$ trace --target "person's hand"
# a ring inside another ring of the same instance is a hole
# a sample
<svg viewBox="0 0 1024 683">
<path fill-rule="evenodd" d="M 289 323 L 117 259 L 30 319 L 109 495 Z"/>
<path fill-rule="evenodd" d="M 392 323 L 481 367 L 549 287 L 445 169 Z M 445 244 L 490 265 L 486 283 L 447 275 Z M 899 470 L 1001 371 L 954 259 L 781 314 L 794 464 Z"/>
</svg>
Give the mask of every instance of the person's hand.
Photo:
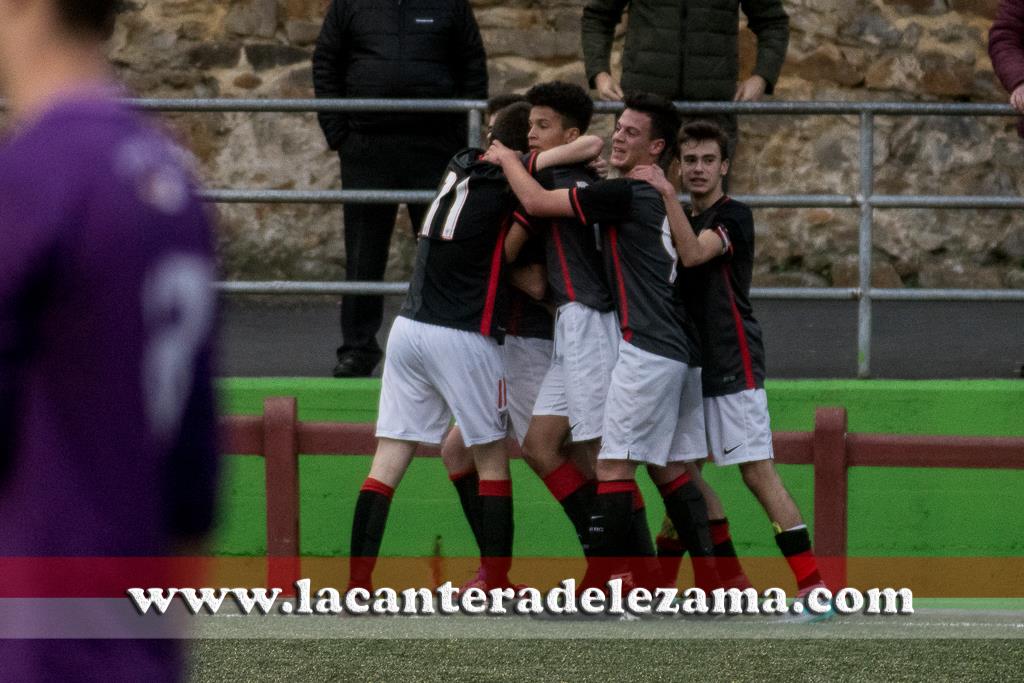
<svg viewBox="0 0 1024 683">
<path fill-rule="evenodd" d="M 1018 113 L 1024 114 L 1024 82 L 1021 85 L 1017 86 L 1010 96 L 1010 103 Z"/>
<path fill-rule="evenodd" d="M 588 162 L 588 168 L 598 177 L 602 179 L 607 179 L 609 172 L 609 163 L 603 158 L 599 156 Z"/>
<path fill-rule="evenodd" d="M 675 196 L 675 188 L 665 175 L 662 169 L 656 165 L 641 165 L 633 168 L 628 175 L 629 178 L 650 183 L 660 194 L 667 196 Z"/>
<path fill-rule="evenodd" d="M 609 101 L 621 101 L 624 95 L 619 85 L 609 73 L 605 72 L 601 72 L 596 75 L 595 80 L 595 85 L 599 96 L 602 100 Z"/>
<path fill-rule="evenodd" d="M 739 102 L 753 102 L 760 101 L 763 97 L 767 88 L 767 82 L 761 75 L 753 75 L 741 82 L 737 89 L 734 97 L 734 101 Z"/>
<path fill-rule="evenodd" d="M 515 159 L 517 156 L 517 152 L 509 148 L 499 141 L 495 139 L 483 157 L 484 161 L 497 165 L 502 165 L 503 160 Z"/>
</svg>

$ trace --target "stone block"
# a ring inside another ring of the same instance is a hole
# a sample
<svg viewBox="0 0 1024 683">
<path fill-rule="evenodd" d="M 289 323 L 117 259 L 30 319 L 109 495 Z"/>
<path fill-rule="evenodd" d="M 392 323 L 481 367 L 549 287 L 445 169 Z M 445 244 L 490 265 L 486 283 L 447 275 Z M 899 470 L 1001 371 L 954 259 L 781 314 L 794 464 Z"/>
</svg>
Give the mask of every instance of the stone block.
<svg viewBox="0 0 1024 683">
<path fill-rule="evenodd" d="M 269 38 L 275 36 L 278 19 L 278 11 L 277 0 L 246 0 L 232 6 L 225 20 L 225 29 L 230 33 L 241 36 L 251 36 Z"/>
<path fill-rule="evenodd" d="M 250 65 L 257 71 L 261 71 L 277 67 L 286 66 L 310 60 L 312 55 L 309 50 L 287 45 L 267 44 L 251 44 L 245 46 L 245 54 Z"/>
<path fill-rule="evenodd" d="M 242 48 L 241 43 L 203 43 L 189 50 L 187 54 L 188 63 L 195 68 L 206 70 L 213 68 L 235 68 L 240 61 Z"/>
<path fill-rule="evenodd" d="M 301 46 L 307 46 L 315 43 L 319 35 L 322 24 L 317 22 L 296 19 L 287 21 L 285 25 L 285 33 L 290 43 Z"/>
</svg>

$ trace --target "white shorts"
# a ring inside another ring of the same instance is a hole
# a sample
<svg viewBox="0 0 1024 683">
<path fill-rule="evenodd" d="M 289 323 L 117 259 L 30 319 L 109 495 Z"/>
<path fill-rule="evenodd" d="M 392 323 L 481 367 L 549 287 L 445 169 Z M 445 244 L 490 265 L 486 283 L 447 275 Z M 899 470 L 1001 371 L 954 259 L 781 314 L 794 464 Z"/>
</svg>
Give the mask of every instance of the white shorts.
<svg viewBox="0 0 1024 683">
<path fill-rule="evenodd" d="M 578 442 L 592 440 L 602 436 L 605 401 L 616 360 L 621 335 L 616 314 L 612 312 L 603 313 L 582 304 L 574 302 L 560 306 L 555 317 L 554 348 L 550 366 L 545 376 L 532 415 L 567 416 L 571 429 L 571 441 Z"/>
<path fill-rule="evenodd" d="M 714 462 L 721 466 L 731 465 L 773 458 L 772 436 L 765 389 L 750 389 L 727 395 L 703 399 L 706 424 L 708 450 Z"/>
<path fill-rule="evenodd" d="M 651 353 L 623 341 L 619 349 L 619 360 L 614 369 L 606 406 L 604 433 L 599 459 L 631 460 L 659 466 L 672 462 L 699 460 L 707 456 L 701 388 L 701 367 L 691 367 L 684 363 Z"/>
<path fill-rule="evenodd" d="M 505 438 L 507 430 L 506 394 L 501 349 L 494 339 L 477 333 L 428 324 L 399 316 L 395 320 L 388 339 L 376 430 L 376 436 L 432 444 L 440 444 L 449 426 L 453 414 L 458 421 L 465 444 L 470 446 L 494 442 Z"/>
<path fill-rule="evenodd" d="M 519 444 L 523 443 L 540 388 L 551 362 L 553 350 L 552 340 L 507 335 L 503 347 L 505 375 L 508 392 L 509 431 Z"/>
</svg>

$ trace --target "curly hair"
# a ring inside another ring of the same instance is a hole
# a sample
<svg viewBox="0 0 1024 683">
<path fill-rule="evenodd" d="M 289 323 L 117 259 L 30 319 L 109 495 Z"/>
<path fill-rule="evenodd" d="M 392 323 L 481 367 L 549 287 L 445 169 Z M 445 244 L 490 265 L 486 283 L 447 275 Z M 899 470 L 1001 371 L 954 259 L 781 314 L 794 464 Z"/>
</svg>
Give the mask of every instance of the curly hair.
<svg viewBox="0 0 1024 683">
<path fill-rule="evenodd" d="M 526 92 L 526 99 L 531 105 L 549 107 L 561 116 L 563 127 L 568 128 L 578 128 L 581 134 L 587 131 L 591 122 L 594 108 L 593 101 L 584 89 L 577 85 L 559 81 L 552 81 L 535 85 Z"/>
</svg>

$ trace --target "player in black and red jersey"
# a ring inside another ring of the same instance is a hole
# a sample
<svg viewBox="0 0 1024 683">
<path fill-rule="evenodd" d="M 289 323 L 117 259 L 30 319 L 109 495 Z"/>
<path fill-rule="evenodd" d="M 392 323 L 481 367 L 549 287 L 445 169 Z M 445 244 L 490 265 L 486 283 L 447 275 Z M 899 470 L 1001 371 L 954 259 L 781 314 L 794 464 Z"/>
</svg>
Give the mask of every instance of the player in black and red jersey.
<svg viewBox="0 0 1024 683">
<path fill-rule="evenodd" d="M 505 445 L 506 419 L 503 364 L 498 343 L 504 334 L 506 295 L 504 272 L 506 253 L 514 259 L 522 240 L 511 239 L 515 201 L 502 174 L 479 160 L 482 151 L 470 148 L 455 155 L 449 163 L 444 179 L 421 227 L 410 291 L 389 335 L 376 433 L 379 439 L 369 475 L 359 493 L 352 526 L 349 586 L 369 588 L 394 490 L 407 469 L 418 443 L 441 443 L 454 413 L 479 473 L 481 553 L 489 581 L 495 585 L 507 584 L 513 531 L 510 483 Z M 513 145 L 524 145 L 528 122 L 528 105 L 508 107 L 497 120 L 492 135 Z"/>
<path fill-rule="evenodd" d="M 750 208 L 724 194 L 723 181 L 729 170 L 728 137 L 716 124 L 696 121 L 683 127 L 679 137 L 681 183 L 691 194 L 692 204 L 684 208 L 678 204 L 674 188 L 657 166 L 640 169 L 634 174 L 651 182 L 662 194 L 684 270 L 680 282 L 680 293 L 699 330 L 703 355 L 703 400 L 710 457 L 720 466 L 738 465 L 746 485 L 763 506 L 775 530 L 777 544 L 790 565 L 802 595 L 822 584 L 805 523 L 774 467 L 770 424 L 764 387 L 765 367 L 761 331 L 749 300 L 754 256 L 754 224 Z M 719 578 L 727 585 L 743 588 L 750 585 L 736 558 L 723 508 L 718 497 L 702 478 L 697 478 L 708 503 Z M 660 554 L 667 558 L 679 556 L 686 547 L 675 544 L 670 522 L 659 536 Z M 678 561 L 663 562 L 674 581 Z"/>
<path fill-rule="evenodd" d="M 551 250 L 549 221 L 534 219 L 517 212 L 517 220 L 529 226 L 533 235 L 524 247 L 510 275 L 517 287 L 511 288 L 507 335 L 503 346 L 511 432 L 522 446 L 529 427 L 536 441 L 532 416 L 542 384 L 551 367 L 553 320 L 546 303 L 542 306 L 520 291 L 520 286 L 536 297 L 555 288 L 546 287 L 545 244 Z M 585 135 L 592 116 L 593 104 L 588 94 L 579 86 L 557 82 L 535 85 L 522 99 L 532 104 L 528 140 L 530 151 L 523 159 L 541 178 L 570 187 L 580 182 L 592 182 L 593 177 L 586 166 L 574 164 L 548 167 L 553 153 L 581 161 L 599 153 L 603 144 L 599 138 Z M 568 449 L 570 456 L 561 454 L 568 427 L 567 422 L 547 453 L 524 447 L 524 458 L 562 504 L 575 526 L 586 523 L 589 499 L 593 494 L 592 470 L 587 453 Z M 479 506 L 475 498 L 475 472 L 458 430 L 454 428 L 446 440 L 442 455 L 474 533 L 480 528 L 475 518 Z M 598 258 L 591 236 L 591 252 Z M 579 466 L 567 459 L 571 456 L 579 460 Z"/>
<path fill-rule="evenodd" d="M 661 196 L 649 183 L 623 177 L 569 190 L 546 190 L 523 169 L 517 156 L 496 141 L 485 157 L 501 164 L 515 193 L 530 216 L 576 217 L 578 231 L 600 223 L 603 261 L 617 310 L 621 336 L 603 417 L 602 442 L 597 465 L 598 486 L 587 535 L 592 557 L 618 558 L 637 552 L 630 545 L 630 526 L 641 522 L 634 513 L 639 494 L 635 479 L 636 468 L 644 463 L 662 493 L 668 513 L 698 554 L 712 552 L 703 497 L 687 472 L 685 462 L 705 456 L 704 422 L 701 402 L 698 341 L 675 294 L 677 260 Z M 636 166 L 670 162 L 680 119 L 670 103 L 651 94 L 630 95 L 612 138 L 611 166 L 626 175 Z M 594 562 L 598 574 L 589 580 L 605 578 L 611 567 Z"/>
<path fill-rule="evenodd" d="M 506 447 L 507 393 L 499 344 L 505 334 L 507 299 L 504 263 L 515 259 L 528 234 L 514 222 L 515 200 L 500 169 L 481 161 L 482 149 L 466 149 L 454 156 L 420 230 L 416 261 L 408 295 L 389 336 L 376 431 L 379 441 L 369 476 L 361 489 L 353 520 L 350 585 L 369 587 L 393 492 L 409 464 L 418 443 L 441 443 L 454 414 L 465 444 L 472 453 L 479 480 L 479 539 L 486 583 L 490 587 L 507 585 L 512 545 L 512 503 Z M 500 111 L 491 134 L 495 138 L 525 148 L 530 106 L 522 102 Z M 553 152 L 550 163 L 564 163 L 567 159 Z"/>
</svg>

